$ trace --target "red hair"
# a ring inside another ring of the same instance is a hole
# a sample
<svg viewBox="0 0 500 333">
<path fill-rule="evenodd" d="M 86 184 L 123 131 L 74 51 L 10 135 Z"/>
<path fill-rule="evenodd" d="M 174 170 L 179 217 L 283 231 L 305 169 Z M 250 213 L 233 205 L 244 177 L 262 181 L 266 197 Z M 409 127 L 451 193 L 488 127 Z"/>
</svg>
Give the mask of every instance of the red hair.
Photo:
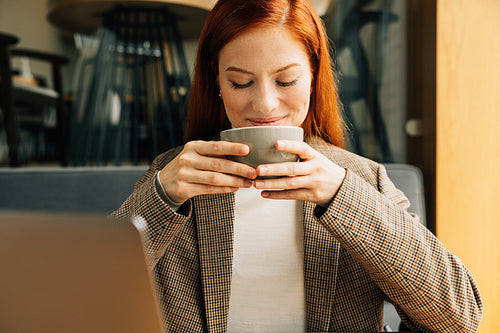
<svg viewBox="0 0 500 333">
<path fill-rule="evenodd" d="M 322 21 L 317 14 L 309 0 L 219 0 L 210 12 L 200 37 L 188 109 L 186 129 L 186 140 L 210 140 L 222 130 L 230 127 L 222 102 L 219 96 L 219 89 L 217 81 L 219 53 L 224 46 L 246 29 L 265 26 L 286 26 L 293 35 L 304 43 L 309 54 L 313 78 L 311 99 L 308 113 L 302 125 L 305 137 L 319 136 L 328 142 L 340 147 L 344 147 L 344 128 L 340 113 L 340 106 L 326 32 Z"/>
</svg>

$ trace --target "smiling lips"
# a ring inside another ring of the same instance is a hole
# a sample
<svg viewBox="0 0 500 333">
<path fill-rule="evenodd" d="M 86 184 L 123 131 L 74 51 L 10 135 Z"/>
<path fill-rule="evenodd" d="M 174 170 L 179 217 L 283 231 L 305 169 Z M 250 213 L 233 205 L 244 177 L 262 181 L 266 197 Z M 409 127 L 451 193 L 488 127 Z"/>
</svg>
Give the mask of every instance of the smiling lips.
<svg viewBox="0 0 500 333">
<path fill-rule="evenodd" d="M 280 124 L 286 117 L 275 117 L 271 118 L 251 118 L 247 119 L 252 123 L 253 126 L 276 126 Z"/>
</svg>

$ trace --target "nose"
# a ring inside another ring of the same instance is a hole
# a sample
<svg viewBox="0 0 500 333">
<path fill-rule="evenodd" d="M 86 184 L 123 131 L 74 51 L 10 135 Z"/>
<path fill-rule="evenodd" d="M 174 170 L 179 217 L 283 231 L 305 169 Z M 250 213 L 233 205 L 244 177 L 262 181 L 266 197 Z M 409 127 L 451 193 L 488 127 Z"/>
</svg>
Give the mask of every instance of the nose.
<svg viewBox="0 0 500 333">
<path fill-rule="evenodd" d="M 254 110 L 258 112 L 265 113 L 267 114 L 277 109 L 279 105 L 279 97 L 278 93 L 275 88 L 271 85 L 263 85 L 256 91 L 256 95 L 254 99 Z"/>
</svg>

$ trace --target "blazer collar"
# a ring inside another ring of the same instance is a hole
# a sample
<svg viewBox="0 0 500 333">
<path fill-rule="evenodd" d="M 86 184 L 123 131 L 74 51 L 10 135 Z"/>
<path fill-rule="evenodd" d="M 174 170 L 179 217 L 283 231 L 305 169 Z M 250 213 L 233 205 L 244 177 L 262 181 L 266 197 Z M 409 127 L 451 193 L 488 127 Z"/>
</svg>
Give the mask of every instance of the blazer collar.
<svg viewBox="0 0 500 333">
<path fill-rule="evenodd" d="M 209 332 L 226 332 L 231 286 L 233 243 L 234 193 L 224 194 L 204 195 L 195 198 L 195 210 L 197 226 L 203 298 L 204 297 L 207 326 Z M 316 205 L 309 202 L 304 202 L 304 271 L 306 307 L 307 329 L 311 331 L 328 331 L 329 322 L 332 310 L 337 272 L 337 267 L 340 245 L 314 217 L 314 209 Z"/>
</svg>

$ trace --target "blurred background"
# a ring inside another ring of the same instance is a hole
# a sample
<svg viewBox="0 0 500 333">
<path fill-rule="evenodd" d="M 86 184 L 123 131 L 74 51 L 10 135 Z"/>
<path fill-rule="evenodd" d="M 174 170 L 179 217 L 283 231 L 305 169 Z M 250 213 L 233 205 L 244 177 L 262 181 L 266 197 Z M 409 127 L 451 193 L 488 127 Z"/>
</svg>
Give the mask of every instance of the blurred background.
<svg viewBox="0 0 500 333">
<path fill-rule="evenodd" d="M 500 271 L 500 220 L 496 207 L 500 202 L 500 0 L 317 0 L 312 2 L 323 19 L 332 43 L 345 119 L 348 126 L 348 150 L 384 163 L 407 163 L 419 167 L 423 171 L 427 214 L 427 225 L 449 249 L 461 258 L 477 279 L 485 301 L 485 316 L 479 332 L 494 332 L 500 329 L 500 322 L 493 313 L 500 313 L 500 289 L 497 282 Z M 215 0 L 104 1 L 94 0 L 0 0 L 0 43 L 5 55 L 0 56 L 0 66 L 9 69 L 1 73 L 0 126 L 0 167 L 148 165 L 157 154 L 182 143 L 185 109 L 198 37 L 204 20 Z M 6 85 L 5 73 L 12 73 L 12 81 Z"/>
</svg>

